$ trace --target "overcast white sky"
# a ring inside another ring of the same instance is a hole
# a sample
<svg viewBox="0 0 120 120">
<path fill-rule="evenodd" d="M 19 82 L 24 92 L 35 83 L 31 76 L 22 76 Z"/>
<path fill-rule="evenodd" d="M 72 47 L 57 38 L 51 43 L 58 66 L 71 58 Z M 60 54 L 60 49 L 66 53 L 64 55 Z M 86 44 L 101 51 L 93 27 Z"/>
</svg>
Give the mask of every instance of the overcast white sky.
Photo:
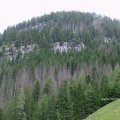
<svg viewBox="0 0 120 120">
<path fill-rule="evenodd" d="M 44 15 L 46 12 L 47 14 L 51 12 L 61 11 L 65 10 L 66 11 L 74 10 L 84 12 L 95 12 L 95 13 L 108 16 L 112 18 L 120 19 L 120 0 L 0 0 L 0 32 L 4 32 L 2 31 L 8 27 L 6 26 L 10 26 L 16 24 L 25 20 L 27 20 L 33 17 L 38 16 Z"/>
</svg>

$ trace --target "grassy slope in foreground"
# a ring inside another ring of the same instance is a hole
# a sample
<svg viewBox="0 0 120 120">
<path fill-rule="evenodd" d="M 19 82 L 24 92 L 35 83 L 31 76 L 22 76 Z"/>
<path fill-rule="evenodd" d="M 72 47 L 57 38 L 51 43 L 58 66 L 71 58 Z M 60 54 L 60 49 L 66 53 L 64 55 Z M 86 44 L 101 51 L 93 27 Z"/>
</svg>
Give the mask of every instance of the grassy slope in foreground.
<svg viewBox="0 0 120 120">
<path fill-rule="evenodd" d="M 118 100 L 117 100 L 107 105 L 96 111 L 96 112 L 92 114 L 87 118 L 84 120 L 120 120 L 120 99 Z"/>
</svg>

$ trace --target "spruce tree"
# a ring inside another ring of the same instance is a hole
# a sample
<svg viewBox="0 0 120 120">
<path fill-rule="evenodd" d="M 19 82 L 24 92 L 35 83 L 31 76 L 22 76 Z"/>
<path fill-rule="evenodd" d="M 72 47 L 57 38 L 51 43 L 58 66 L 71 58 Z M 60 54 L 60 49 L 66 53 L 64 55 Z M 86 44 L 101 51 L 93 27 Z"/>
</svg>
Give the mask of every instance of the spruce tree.
<svg viewBox="0 0 120 120">
<path fill-rule="evenodd" d="M 58 119 L 65 120 L 71 120 L 72 116 L 71 111 L 71 107 L 69 94 L 68 90 L 67 81 L 65 81 L 61 86 L 58 93 L 57 103 L 56 104 Z"/>
<path fill-rule="evenodd" d="M 84 90 L 83 90 L 81 85 L 79 82 L 77 86 L 75 85 L 71 86 L 70 89 L 70 94 L 72 106 L 72 109 L 73 119 L 78 120 L 82 120 L 84 117 L 85 112 L 84 111 L 85 101 Z"/>
<path fill-rule="evenodd" d="M 28 120 L 32 120 L 32 118 L 34 110 L 34 100 L 32 96 L 32 89 L 30 88 L 26 88 L 25 91 L 25 107 L 26 119 Z"/>
<path fill-rule="evenodd" d="M 3 111 L 0 107 L 0 120 L 3 120 Z"/>
<path fill-rule="evenodd" d="M 45 86 L 43 90 L 43 94 L 44 93 L 48 95 L 50 95 L 50 94 L 52 91 L 51 92 L 52 88 L 52 80 L 50 79 L 48 79 L 45 84 Z"/>
<path fill-rule="evenodd" d="M 33 97 L 35 102 L 38 102 L 40 97 L 40 85 L 39 81 L 36 81 L 33 92 Z"/>
<path fill-rule="evenodd" d="M 17 119 L 15 120 L 26 120 L 25 106 L 25 96 L 23 88 L 21 88 L 20 93 L 17 99 L 17 103 L 16 107 L 17 111 Z"/>
</svg>

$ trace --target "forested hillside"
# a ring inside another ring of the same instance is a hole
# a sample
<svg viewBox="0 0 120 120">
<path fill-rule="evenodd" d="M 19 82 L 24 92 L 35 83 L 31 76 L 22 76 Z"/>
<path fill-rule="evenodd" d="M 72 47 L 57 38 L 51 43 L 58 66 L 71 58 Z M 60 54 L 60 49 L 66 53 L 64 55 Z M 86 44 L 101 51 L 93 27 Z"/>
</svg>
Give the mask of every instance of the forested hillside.
<svg viewBox="0 0 120 120">
<path fill-rule="evenodd" d="M 32 19 L 7 28 L 0 36 L 0 120 L 69 120 L 81 120 L 85 118 L 92 113 L 101 107 L 114 100 L 113 98 L 120 98 L 120 86 L 119 88 L 120 80 L 120 66 L 119 68 L 120 60 L 120 22 L 117 20 L 113 20 L 107 17 L 100 16 L 93 13 L 86 13 L 71 11 L 73 12 L 65 12 L 61 12 L 53 13 Z M 106 100 L 105 98 L 110 98 Z"/>
</svg>

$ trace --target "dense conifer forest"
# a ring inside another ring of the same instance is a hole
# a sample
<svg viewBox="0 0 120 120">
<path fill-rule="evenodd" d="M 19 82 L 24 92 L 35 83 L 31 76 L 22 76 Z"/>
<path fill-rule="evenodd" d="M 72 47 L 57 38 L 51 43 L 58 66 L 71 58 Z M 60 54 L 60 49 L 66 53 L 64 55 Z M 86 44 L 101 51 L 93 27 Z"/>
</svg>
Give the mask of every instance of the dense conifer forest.
<svg viewBox="0 0 120 120">
<path fill-rule="evenodd" d="M 60 12 L 52 13 L 48 15 L 44 15 L 40 17 L 32 18 L 31 20 L 25 21 L 14 26 L 8 27 L 0 36 L 0 120 L 82 120 L 86 118 L 86 117 L 105 105 L 119 98 L 120 96 L 120 27 L 120 22 L 117 20 L 113 20 L 108 17 L 104 16 L 97 15 L 94 13 L 85 13 L 73 11 L 69 12 L 64 12 Z"/>
</svg>

